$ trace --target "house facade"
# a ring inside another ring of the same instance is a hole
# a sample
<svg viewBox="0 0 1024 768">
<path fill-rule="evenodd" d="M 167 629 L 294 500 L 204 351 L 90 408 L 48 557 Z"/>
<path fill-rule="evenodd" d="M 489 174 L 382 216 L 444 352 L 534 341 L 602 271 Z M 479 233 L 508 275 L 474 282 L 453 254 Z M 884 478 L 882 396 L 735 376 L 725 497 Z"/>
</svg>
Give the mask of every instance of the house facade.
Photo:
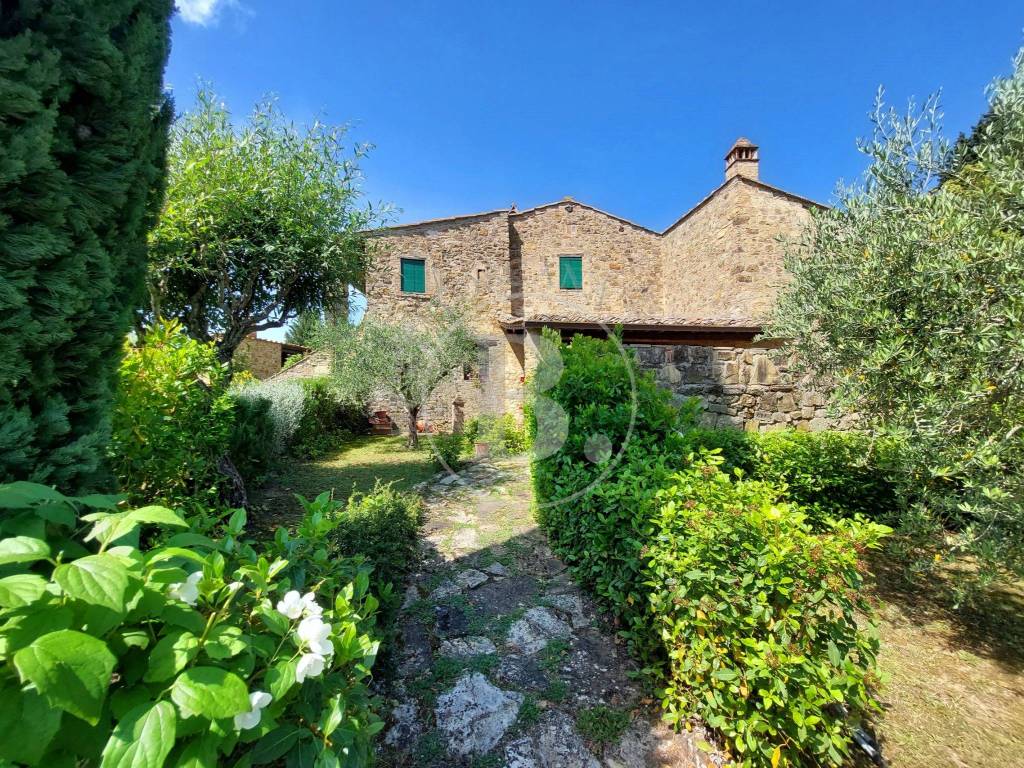
<svg viewBox="0 0 1024 768">
<path fill-rule="evenodd" d="M 832 426 L 822 397 L 796 378 L 770 354 L 771 344 L 754 341 L 785 277 L 781 238 L 797 237 L 817 203 L 760 181 L 758 147 L 740 138 L 725 157 L 725 182 L 661 233 L 570 198 L 520 211 L 512 208 L 395 226 L 373 234 L 369 244 L 370 266 L 366 275 L 367 316 L 415 319 L 432 301 L 466 306 L 480 349 L 478 371 L 463 375 L 456 371 L 437 391 L 426 409 L 425 422 L 446 430 L 477 414 L 522 414 L 524 382 L 537 364 L 542 328 L 554 328 L 566 339 L 577 333 L 604 335 L 610 327 L 622 326 L 624 343 L 635 349 L 641 366 L 654 370 L 659 382 L 681 396 L 697 395 L 704 401 L 707 424 L 761 430 L 784 426 L 816 430 Z M 401 425 L 402 408 L 383 400 L 370 407 L 385 410 Z"/>
</svg>

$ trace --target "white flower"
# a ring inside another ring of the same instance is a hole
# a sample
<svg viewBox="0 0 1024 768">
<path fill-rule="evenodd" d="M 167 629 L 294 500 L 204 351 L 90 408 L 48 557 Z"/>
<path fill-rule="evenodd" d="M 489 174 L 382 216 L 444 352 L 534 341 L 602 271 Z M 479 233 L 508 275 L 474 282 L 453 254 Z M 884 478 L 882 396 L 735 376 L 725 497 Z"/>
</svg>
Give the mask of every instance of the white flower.
<svg viewBox="0 0 1024 768">
<path fill-rule="evenodd" d="M 303 608 L 305 616 L 322 616 L 323 608 L 316 603 L 314 592 L 309 592 L 302 596 Z"/>
<path fill-rule="evenodd" d="M 259 724 L 261 717 L 261 710 L 270 704 L 272 698 L 270 694 L 260 691 L 255 691 L 249 694 L 250 711 L 239 714 L 234 717 L 234 725 L 237 730 L 251 729 L 255 727 Z"/>
<path fill-rule="evenodd" d="M 300 658 L 296 667 L 295 676 L 296 682 L 301 683 L 308 677 L 317 677 L 322 673 L 325 667 L 325 658 L 321 655 L 317 653 L 305 653 Z"/>
<path fill-rule="evenodd" d="M 297 619 L 302 615 L 305 604 L 298 591 L 293 590 L 286 593 L 283 599 L 278 602 L 276 608 L 278 612 L 292 620 Z"/>
<path fill-rule="evenodd" d="M 296 633 L 300 641 L 307 646 L 311 652 L 324 656 L 332 655 L 334 650 L 332 643 L 328 638 L 331 630 L 331 625 L 325 623 L 317 616 L 311 616 L 302 620 L 296 629 Z"/>
<path fill-rule="evenodd" d="M 191 606 L 195 605 L 199 596 L 198 582 L 202 579 L 203 575 L 201 571 L 196 571 L 188 576 L 184 583 L 179 583 L 171 584 L 168 590 L 168 596 L 186 603 Z"/>
</svg>

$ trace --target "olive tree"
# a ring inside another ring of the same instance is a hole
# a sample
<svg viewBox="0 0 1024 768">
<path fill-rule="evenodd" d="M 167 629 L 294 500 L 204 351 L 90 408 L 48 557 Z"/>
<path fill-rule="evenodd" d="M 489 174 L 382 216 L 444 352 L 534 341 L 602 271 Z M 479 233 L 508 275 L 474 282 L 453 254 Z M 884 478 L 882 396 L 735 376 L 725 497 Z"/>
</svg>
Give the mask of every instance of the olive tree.
<svg viewBox="0 0 1024 768">
<path fill-rule="evenodd" d="M 397 398 L 404 406 L 408 419 L 408 445 L 412 448 L 418 447 L 417 420 L 428 399 L 447 376 L 460 375 L 465 367 L 475 364 L 478 346 L 460 311 L 449 307 L 433 306 L 425 310 L 419 317 L 390 320 L 368 317 L 357 327 L 335 322 L 322 330 L 317 345 L 330 351 L 332 358 L 332 378 L 340 396 L 355 402 L 364 402 L 382 395 Z"/>
<path fill-rule="evenodd" d="M 368 148 L 362 144 L 348 151 L 343 143 L 345 128 L 317 124 L 302 130 L 285 120 L 272 99 L 258 103 L 245 125 L 235 127 L 227 110 L 210 90 L 200 89 L 195 108 L 180 118 L 172 128 L 166 199 L 158 223 L 150 238 L 149 288 L 153 315 L 178 319 L 195 339 L 216 342 L 221 361 L 228 361 L 244 337 L 249 333 L 283 326 L 303 312 L 317 313 L 344 303 L 350 282 L 357 282 L 363 267 L 362 233 L 375 218 L 372 209 L 361 204 L 359 161 Z"/>
<path fill-rule="evenodd" d="M 990 575 L 1004 568 L 1024 572 L 1024 271 L 1024 56 L 1018 56 L 1013 74 L 991 86 L 990 109 L 969 140 L 952 145 L 942 137 L 938 99 L 934 97 L 905 115 L 876 104 L 873 136 L 860 144 L 871 164 L 862 183 L 839 190 L 839 206 L 815 214 L 801 241 L 791 246 L 785 261 L 793 279 L 782 295 L 767 333 L 788 338 L 804 366 L 833 389 L 833 398 L 862 414 L 876 428 L 908 437 L 907 492 L 913 502 L 907 520 L 924 521 L 956 549 L 977 554 Z"/>
</svg>

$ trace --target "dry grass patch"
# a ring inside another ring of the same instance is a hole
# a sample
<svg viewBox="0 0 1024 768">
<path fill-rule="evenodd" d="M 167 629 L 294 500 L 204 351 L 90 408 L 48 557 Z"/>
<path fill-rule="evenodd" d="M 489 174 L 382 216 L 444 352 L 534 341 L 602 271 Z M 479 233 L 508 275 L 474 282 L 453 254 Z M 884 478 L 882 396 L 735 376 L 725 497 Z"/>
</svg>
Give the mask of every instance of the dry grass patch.
<svg viewBox="0 0 1024 768">
<path fill-rule="evenodd" d="M 872 591 L 880 598 L 881 668 L 892 677 L 880 697 L 887 709 L 879 727 L 883 753 L 894 768 L 977 767 L 1021 765 L 1024 757 L 1024 585 L 990 589 L 973 609 L 952 610 L 948 585 L 954 571 L 929 575 L 919 581 L 909 582 L 894 563 L 880 558 L 872 565 L 877 575 Z"/>
</svg>

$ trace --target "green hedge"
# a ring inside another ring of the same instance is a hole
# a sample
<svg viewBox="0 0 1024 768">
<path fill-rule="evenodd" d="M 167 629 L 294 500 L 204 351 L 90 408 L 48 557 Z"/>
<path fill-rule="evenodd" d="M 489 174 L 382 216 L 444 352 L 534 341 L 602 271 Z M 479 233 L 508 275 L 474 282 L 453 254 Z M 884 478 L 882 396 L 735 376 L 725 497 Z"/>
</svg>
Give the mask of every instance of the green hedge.
<svg viewBox="0 0 1024 768">
<path fill-rule="evenodd" d="M 900 444 L 891 438 L 874 438 L 863 433 L 847 432 L 809 432 L 786 430 L 755 433 L 732 429 L 713 429 L 697 428 L 686 433 L 686 444 L 689 450 L 718 450 L 723 460 L 722 469 L 731 474 L 737 468 L 749 477 L 770 482 L 783 489 L 783 499 L 802 505 L 816 524 L 828 517 L 847 517 L 858 515 L 884 520 L 889 519 L 907 503 L 902 497 L 898 473 L 900 462 Z"/>
<path fill-rule="evenodd" d="M 835 531 L 815 533 L 799 505 L 784 503 L 781 488 L 771 483 L 734 479 L 713 465 L 723 461 L 694 443 L 695 401 L 678 405 L 613 342 L 577 337 L 566 347 L 549 337 L 559 361 L 541 359 L 536 376 L 538 403 L 529 413 L 551 413 L 539 405 L 539 397 L 548 398 L 568 416 L 569 432 L 560 450 L 533 464 L 539 518 L 557 553 L 617 616 L 621 633 L 659 691 L 669 718 L 680 724 L 697 715 L 719 730 L 736 761 L 756 766 L 840 764 L 849 750 L 852 728 L 877 708 L 870 692 L 877 644 L 857 629 L 854 610 L 871 611 L 857 596 L 861 576 L 856 552 L 873 545 L 886 529 L 873 524 L 843 521 Z M 717 447 L 729 447 L 735 467 L 752 460 L 745 438 L 719 435 Z M 611 455 L 594 462 L 594 435 L 603 435 L 611 445 Z M 841 700 L 849 710 L 849 718 L 838 719 Z M 531 425 L 541 435 L 544 424 Z"/>
</svg>

